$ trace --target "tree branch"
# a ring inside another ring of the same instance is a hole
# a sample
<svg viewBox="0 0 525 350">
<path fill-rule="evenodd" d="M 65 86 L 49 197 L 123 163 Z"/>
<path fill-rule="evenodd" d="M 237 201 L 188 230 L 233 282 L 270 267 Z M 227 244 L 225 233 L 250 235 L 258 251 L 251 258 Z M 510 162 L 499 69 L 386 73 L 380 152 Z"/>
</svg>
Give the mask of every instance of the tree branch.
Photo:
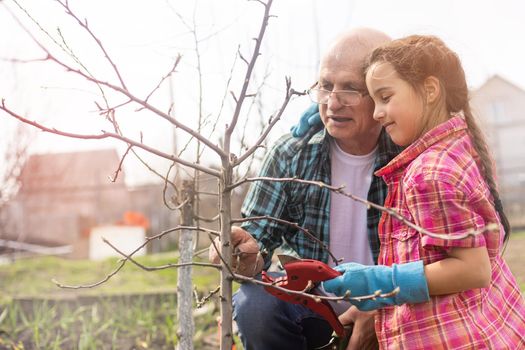
<svg viewBox="0 0 525 350">
<path fill-rule="evenodd" d="M 52 279 L 52 282 L 59 287 L 65 289 L 83 289 L 96 287 L 106 282 L 121 270 L 127 261 L 130 261 L 138 266 L 142 268 L 135 260 L 131 258 L 134 254 L 143 248 L 153 240 L 162 238 L 165 235 L 175 231 L 184 229 L 207 232 L 209 234 L 219 235 L 220 234 L 216 231 L 198 227 L 179 226 L 166 230 L 152 237 L 147 237 L 145 242 L 128 255 L 125 254 L 116 248 L 104 238 L 103 241 L 110 246 L 121 255 L 125 256 L 125 258 L 120 260 L 116 269 L 107 275 L 101 280 L 92 284 L 80 285 L 68 285 L 60 283 L 56 279 Z M 212 267 L 220 269 L 220 265 L 204 263 L 193 262 L 189 264 L 207 267 Z M 162 267 L 163 269 L 165 268 L 187 266 L 188 264 L 169 264 Z M 154 270 L 159 268 L 149 268 L 144 266 L 145 268 Z"/>
<path fill-rule="evenodd" d="M 313 301 L 320 302 L 321 300 L 336 301 L 347 301 L 351 300 L 360 301 L 379 298 L 386 298 L 394 296 L 399 293 L 400 289 L 398 287 L 391 291 L 384 293 L 380 290 L 378 290 L 372 294 L 368 295 L 358 296 L 350 296 L 352 292 L 348 291 L 344 296 L 324 296 L 307 293 L 306 289 L 301 291 L 292 290 L 279 286 L 274 283 L 268 282 L 264 282 L 251 277 L 247 277 L 236 273 L 233 277 L 235 281 L 240 282 L 247 282 L 272 288 L 276 289 L 285 293 L 289 295 L 296 295 L 309 298 L 315 300 Z M 312 281 L 308 281 L 308 285 L 315 286 L 315 285 Z"/>
<path fill-rule="evenodd" d="M 310 185 L 314 185 L 322 188 L 326 188 L 331 191 L 340 194 L 365 205 L 369 208 L 371 207 L 387 213 L 411 228 L 425 235 L 435 238 L 447 240 L 456 240 L 463 239 L 469 236 L 475 236 L 487 232 L 500 229 L 496 223 L 491 223 L 479 229 L 455 235 L 431 232 L 413 223 L 404 217 L 395 210 L 394 209 L 385 207 L 361 198 L 350 193 L 343 191 L 344 186 L 337 187 L 326 184 L 320 181 L 305 180 L 294 178 L 282 178 L 260 177 L 254 177 L 252 178 L 247 178 L 231 185 L 232 189 L 246 182 L 265 181 L 278 182 L 292 182 Z"/>
<path fill-rule="evenodd" d="M 154 271 L 172 268 L 187 266 L 195 266 L 212 267 L 220 270 L 221 266 L 220 264 L 207 263 L 199 262 L 177 263 L 172 263 L 159 266 L 149 267 L 142 264 L 138 262 L 132 258 L 132 254 L 128 255 L 123 252 L 116 247 L 110 242 L 107 239 L 103 238 L 103 242 L 107 244 L 117 252 L 125 258 L 125 260 L 128 260 L 140 268 L 146 271 Z"/>
<path fill-rule="evenodd" d="M 202 299 L 198 300 L 197 301 L 196 307 L 199 308 L 201 308 L 209 299 L 220 291 L 220 285 L 213 290 L 208 293 L 208 295 L 204 296 Z"/>
<path fill-rule="evenodd" d="M 0 106 L 0 110 L 3 110 L 15 118 L 25 123 L 33 126 L 43 131 L 67 137 L 81 139 L 99 139 L 112 138 L 120 140 L 132 145 L 143 149 L 158 156 L 198 170 L 213 176 L 216 177 L 220 177 L 220 173 L 216 170 L 193 163 L 191 163 L 175 156 L 166 153 L 116 133 L 108 132 L 103 132 L 97 135 L 90 135 L 70 133 L 47 127 L 37 122 L 25 118 L 17 114 L 6 107 L 4 99 Z"/>
<path fill-rule="evenodd" d="M 268 24 L 269 17 L 269 13 L 273 0 L 268 0 L 268 2 L 266 3 L 259 1 L 265 8 L 264 14 L 258 37 L 257 36 L 256 42 L 250 62 L 248 65 L 240 95 L 238 99 L 236 99 L 236 107 L 234 112 L 233 117 L 226 131 L 226 134 L 231 135 L 237 123 L 240 114 L 241 108 L 243 104 L 251 77 L 252 72 L 255 66 L 255 64 L 260 53 L 260 48 L 265 32 L 266 28 Z"/>
<path fill-rule="evenodd" d="M 259 148 L 262 143 L 266 138 L 269 133 L 273 127 L 280 119 L 289 102 L 293 95 L 302 95 L 303 93 L 296 92 L 295 90 L 291 89 L 291 81 L 288 76 L 286 79 L 286 96 L 281 107 L 275 116 L 270 117 L 269 124 L 265 131 L 261 135 L 254 145 L 236 160 L 233 164 L 234 167 L 240 164 Z"/>
<path fill-rule="evenodd" d="M 310 239 L 321 245 L 322 248 L 327 251 L 330 256 L 336 265 L 342 260 L 336 258 L 326 245 L 308 230 L 295 223 L 285 220 L 269 216 L 256 216 L 258 217 L 253 217 L 232 219 L 231 223 L 238 223 L 251 221 L 266 220 L 273 221 L 291 226 L 301 231 Z"/>
<path fill-rule="evenodd" d="M 105 86 L 113 90 L 118 92 L 127 97 L 132 101 L 140 105 L 144 108 L 150 111 L 191 135 L 199 140 L 219 155 L 224 156 L 226 155 L 220 147 L 214 144 L 204 136 L 167 114 L 145 101 L 132 94 L 127 88 L 118 86 L 108 82 L 102 81 L 89 74 L 87 74 L 78 69 L 76 69 L 63 62 L 50 53 L 48 49 L 43 45 L 18 21 L 23 29 L 31 38 L 47 55 L 46 60 L 50 60 L 63 67 L 66 71 L 74 73 L 99 86 Z M 15 2 L 39 27 L 43 31 L 50 37 L 51 37 L 19 4 Z M 78 59 L 75 58 L 77 62 L 78 64 Z"/>
<path fill-rule="evenodd" d="M 70 8 L 68 2 L 63 2 L 59 0 L 56 0 L 65 10 L 68 15 L 75 19 L 80 26 L 87 32 L 96 43 L 103 53 L 105 57 L 112 67 L 113 70 L 117 76 L 122 88 L 127 89 L 126 85 L 119 71 L 117 66 L 111 58 L 103 45 L 101 41 L 91 30 L 88 25 L 87 20 L 81 21 L 78 17 Z"/>
</svg>

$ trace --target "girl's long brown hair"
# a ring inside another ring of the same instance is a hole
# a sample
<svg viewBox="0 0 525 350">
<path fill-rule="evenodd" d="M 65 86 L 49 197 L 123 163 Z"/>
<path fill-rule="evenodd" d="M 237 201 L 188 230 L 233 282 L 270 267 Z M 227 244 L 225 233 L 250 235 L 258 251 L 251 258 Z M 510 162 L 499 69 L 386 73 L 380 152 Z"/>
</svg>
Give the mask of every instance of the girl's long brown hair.
<svg viewBox="0 0 525 350">
<path fill-rule="evenodd" d="M 474 147 L 480 158 L 480 170 L 489 188 L 494 200 L 494 205 L 506 234 L 504 240 L 507 241 L 511 230 L 509 222 L 504 212 L 494 177 L 493 162 L 485 139 L 474 117 L 470 107 L 468 90 L 464 71 L 459 58 L 456 53 L 447 47 L 442 40 L 434 36 L 413 35 L 401 39 L 395 40 L 375 49 L 367 61 L 367 67 L 378 62 L 387 62 L 391 64 L 402 79 L 408 82 L 417 92 L 422 87 L 425 79 L 430 76 L 436 77 L 440 82 L 442 89 L 441 97 L 445 102 L 446 108 L 448 113 L 463 111 L 468 128 Z"/>
</svg>

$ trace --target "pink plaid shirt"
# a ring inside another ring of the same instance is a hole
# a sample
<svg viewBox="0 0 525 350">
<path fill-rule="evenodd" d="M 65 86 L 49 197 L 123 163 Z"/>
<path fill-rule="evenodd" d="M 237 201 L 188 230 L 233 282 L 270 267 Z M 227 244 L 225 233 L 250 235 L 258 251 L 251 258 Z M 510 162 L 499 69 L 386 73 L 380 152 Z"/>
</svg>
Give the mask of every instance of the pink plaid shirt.
<svg viewBox="0 0 525 350">
<path fill-rule="evenodd" d="M 432 296 L 429 302 L 389 307 L 379 310 L 376 320 L 376 329 L 381 349 L 525 349 L 525 302 L 513 276 L 500 254 L 503 238 L 502 229 L 461 239 L 450 240 L 438 239 L 423 235 L 384 213 L 379 224 L 380 248 L 379 264 L 390 265 L 422 260 L 425 265 L 447 258 L 447 250 L 453 247 L 487 247 L 492 267 L 492 280 L 488 288 L 470 290 L 456 294 Z M 490 223 L 499 223 L 499 217 L 493 206 L 493 199 L 476 163 L 479 159 L 468 135 L 466 123 L 460 115 L 452 118 L 428 132 L 375 174 L 384 178 L 388 186 L 388 195 L 384 204 L 398 211 L 407 219 L 432 232 L 454 235 L 479 229 Z"/>
</svg>

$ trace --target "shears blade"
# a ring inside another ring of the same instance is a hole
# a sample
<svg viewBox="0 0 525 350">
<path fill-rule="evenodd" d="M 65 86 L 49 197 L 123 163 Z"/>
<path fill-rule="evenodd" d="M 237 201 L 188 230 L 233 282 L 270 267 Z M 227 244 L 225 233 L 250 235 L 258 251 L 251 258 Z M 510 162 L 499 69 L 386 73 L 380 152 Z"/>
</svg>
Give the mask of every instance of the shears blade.
<svg viewBox="0 0 525 350">
<path fill-rule="evenodd" d="M 283 267 L 289 263 L 292 262 L 302 260 L 298 258 L 290 255 L 282 254 L 277 255 L 278 258 L 280 263 Z"/>
</svg>

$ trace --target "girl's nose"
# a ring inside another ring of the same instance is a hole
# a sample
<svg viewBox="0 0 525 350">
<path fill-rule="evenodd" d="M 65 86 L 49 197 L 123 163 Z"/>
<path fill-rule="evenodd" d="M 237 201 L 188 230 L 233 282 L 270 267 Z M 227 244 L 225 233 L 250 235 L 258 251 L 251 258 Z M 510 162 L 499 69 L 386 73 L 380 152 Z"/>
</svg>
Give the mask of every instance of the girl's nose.
<svg viewBox="0 0 525 350">
<path fill-rule="evenodd" d="M 374 109 L 373 118 L 374 120 L 378 121 L 384 118 L 385 118 L 386 114 L 385 112 L 377 108 Z"/>
</svg>

